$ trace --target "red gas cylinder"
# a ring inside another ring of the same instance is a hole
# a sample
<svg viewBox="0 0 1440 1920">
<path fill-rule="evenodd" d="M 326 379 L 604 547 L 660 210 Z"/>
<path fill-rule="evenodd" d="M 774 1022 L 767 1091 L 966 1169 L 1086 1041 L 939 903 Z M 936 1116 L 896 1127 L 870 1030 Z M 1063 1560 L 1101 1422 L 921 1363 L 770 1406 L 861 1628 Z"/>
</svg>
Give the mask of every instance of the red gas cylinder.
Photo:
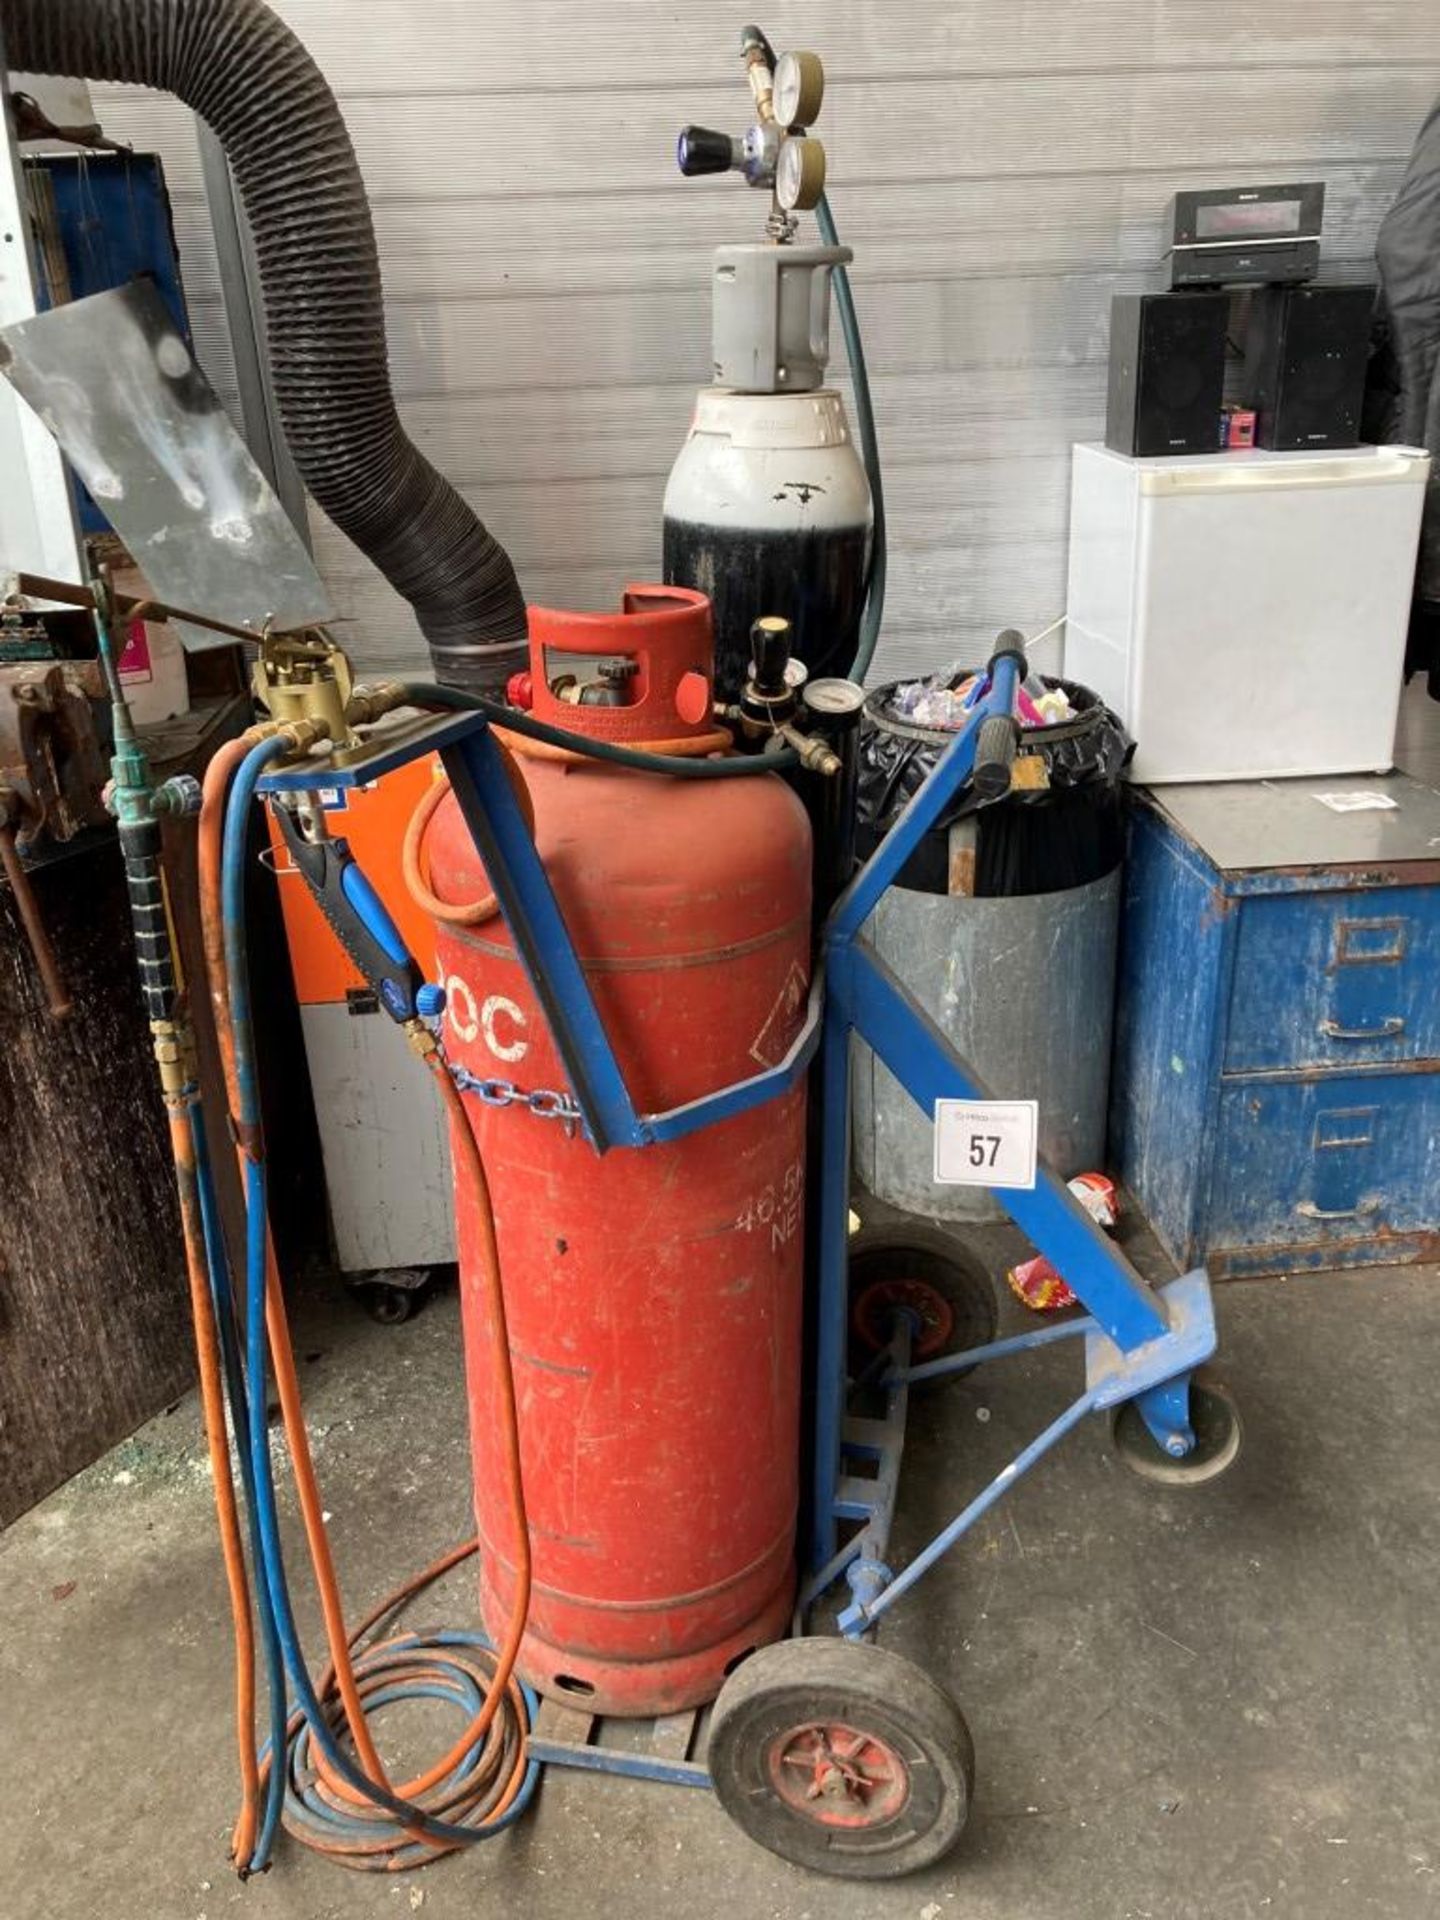
<svg viewBox="0 0 1440 1920">
<path fill-rule="evenodd" d="M 804 1086 L 675 1144 L 597 1154 L 581 1132 L 518 1104 L 494 1106 L 466 1096 L 492 1184 L 519 1411 L 535 1580 L 520 1669 L 533 1684 L 611 1714 L 662 1714 L 709 1700 L 738 1656 L 784 1633 L 792 1606 L 801 1344 L 805 1099 Z M 810 831 L 802 805 L 777 777 L 685 781 L 562 756 L 515 739 L 538 846 L 638 1112 L 671 1109 L 780 1061 L 803 1022 L 809 977 Z M 668 752 L 712 752 L 710 612 L 700 593 L 632 586 L 617 616 L 530 610 L 534 713 L 608 740 L 662 744 Z M 478 1077 L 534 1091 L 565 1088 L 564 1072 L 503 920 L 438 928 L 450 1057 Z M 457 1209 L 484 1620 L 499 1635 L 513 1594 L 513 1568 L 470 1193 L 460 1186 Z M 454 800 L 446 798 L 428 836 L 431 887 L 445 901 L 479 900 L 490 890 Z"/>
</svg>

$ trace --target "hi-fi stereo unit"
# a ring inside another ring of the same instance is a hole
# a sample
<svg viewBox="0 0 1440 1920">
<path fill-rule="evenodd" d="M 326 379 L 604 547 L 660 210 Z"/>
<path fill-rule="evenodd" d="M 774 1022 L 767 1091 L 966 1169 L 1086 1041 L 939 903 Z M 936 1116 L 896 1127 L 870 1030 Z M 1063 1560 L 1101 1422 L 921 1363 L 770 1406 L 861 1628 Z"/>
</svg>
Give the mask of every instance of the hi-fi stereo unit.
<svg viewBox="0 0 1440 1920">
<path fill-rule="evenodd" d="M 1290 185 L 1201 189 L 1177 192 L 1170 204 L 1169 274 L 1172 289 L 1226 285 L 1299 283 L 1313 279 L 1318 271 L 1324 199 L 1323 182 Z"/>
</svg>

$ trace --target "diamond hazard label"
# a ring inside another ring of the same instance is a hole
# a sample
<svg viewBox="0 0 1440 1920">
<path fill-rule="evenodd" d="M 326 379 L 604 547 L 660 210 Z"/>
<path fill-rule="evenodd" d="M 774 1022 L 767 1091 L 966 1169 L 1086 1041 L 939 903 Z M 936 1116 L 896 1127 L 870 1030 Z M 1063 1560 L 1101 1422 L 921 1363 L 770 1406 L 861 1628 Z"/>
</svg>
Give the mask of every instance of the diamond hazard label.
<svg viewBox="0 0 1440 1920">
<path fill-rule="evenodd" d="M 763 1067 L 774 1067 L 781 1063 L 793 1042 L 807 994 L 806 976 L 798 962 L 792 962 L 788 974 L 749 1051 L 751 1056 Z"/>
</svg>

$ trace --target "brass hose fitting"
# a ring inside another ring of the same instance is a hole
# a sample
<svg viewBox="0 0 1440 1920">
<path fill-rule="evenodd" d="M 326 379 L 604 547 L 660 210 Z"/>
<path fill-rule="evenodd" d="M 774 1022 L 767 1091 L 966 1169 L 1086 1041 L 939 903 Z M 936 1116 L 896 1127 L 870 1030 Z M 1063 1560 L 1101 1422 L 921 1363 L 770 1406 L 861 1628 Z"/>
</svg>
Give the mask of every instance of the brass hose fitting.
<svg viewBox="0 0 1440 1920">
<path fill-rule="evenodd" d="M 357 687 L 346 704 L 345 719 L 351 727 L 369 724 L 410 703 L 406 684 L 396 679 Z"/>
</svg>

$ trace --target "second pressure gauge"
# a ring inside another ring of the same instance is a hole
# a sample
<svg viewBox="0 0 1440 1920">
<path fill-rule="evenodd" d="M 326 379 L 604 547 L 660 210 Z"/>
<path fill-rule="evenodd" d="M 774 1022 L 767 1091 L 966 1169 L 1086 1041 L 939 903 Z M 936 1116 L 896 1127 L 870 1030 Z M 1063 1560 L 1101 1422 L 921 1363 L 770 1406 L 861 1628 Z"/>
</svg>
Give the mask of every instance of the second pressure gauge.
<svg viewBox="0 0 1440 1920">
<path fill-rule="evenodd" d="M 787 212 L 808 211 L 816 206 L 824 191 L 826 170 L 824 146 L 818 139 L 792 136 L 784 140 L 780 148 L 776 166 L 775 189 L 777 200 Z"/>
</svg>

